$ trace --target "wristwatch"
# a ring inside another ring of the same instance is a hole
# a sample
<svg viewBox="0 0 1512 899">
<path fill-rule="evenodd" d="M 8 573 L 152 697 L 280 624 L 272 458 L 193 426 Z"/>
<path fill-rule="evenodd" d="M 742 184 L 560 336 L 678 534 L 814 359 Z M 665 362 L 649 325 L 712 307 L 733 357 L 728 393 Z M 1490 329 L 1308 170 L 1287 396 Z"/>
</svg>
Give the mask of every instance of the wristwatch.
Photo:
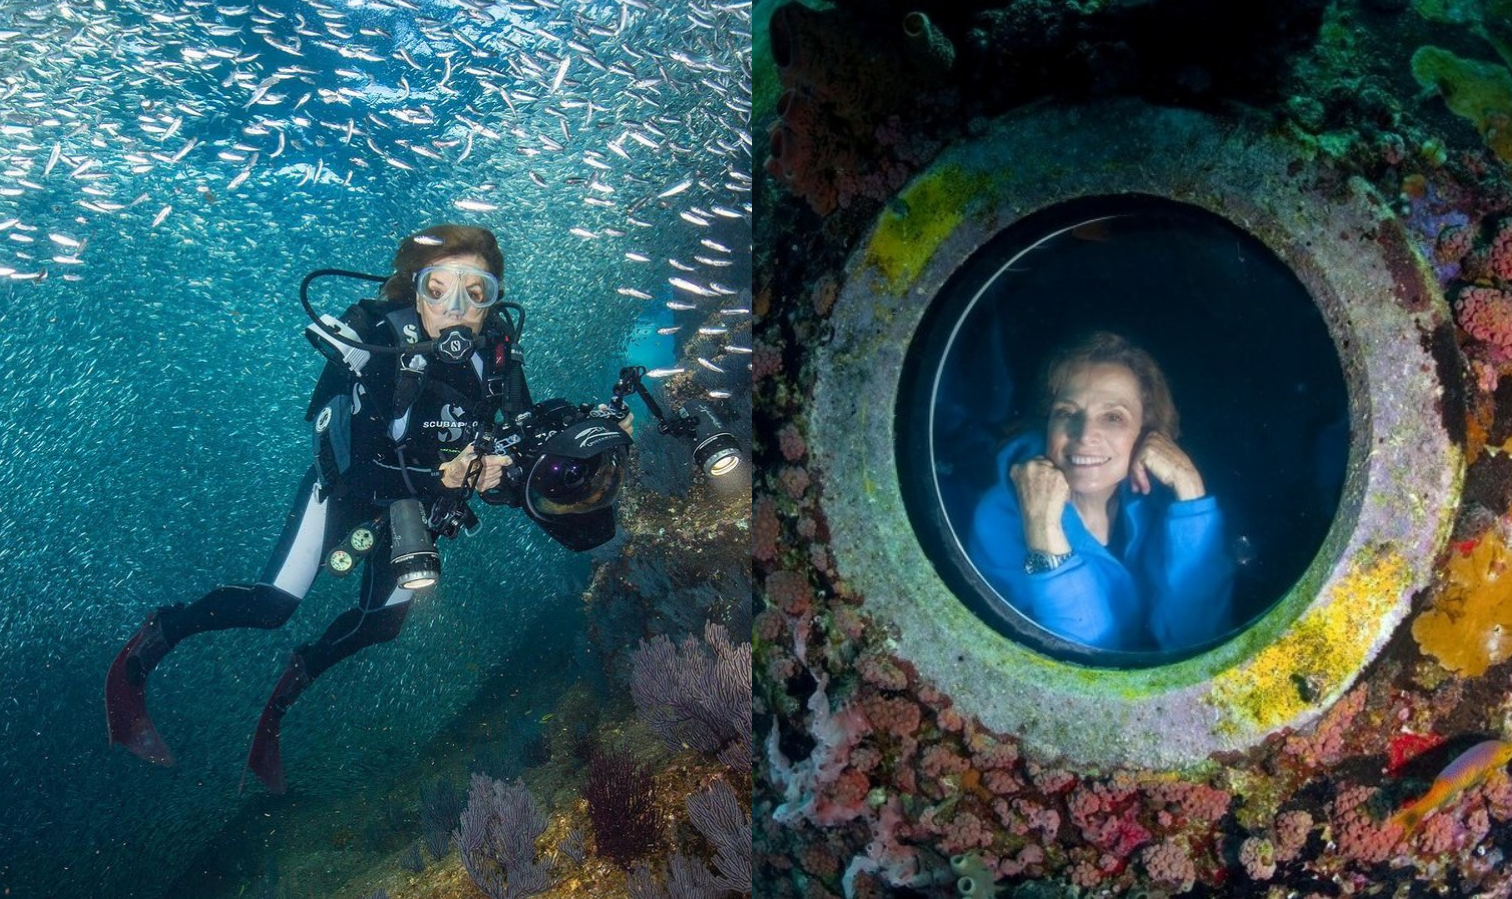
<svg viewBox="0 0 1512 899">
<path fill-rule="evenodd" d="M 1053 571 L 1059 567 L 1071 558 L 1072 553 L 1054 554 L 1030 549 L 1027 554 L 1024 563 L 1025 573 L 1031 575 Z"/>
</svg>

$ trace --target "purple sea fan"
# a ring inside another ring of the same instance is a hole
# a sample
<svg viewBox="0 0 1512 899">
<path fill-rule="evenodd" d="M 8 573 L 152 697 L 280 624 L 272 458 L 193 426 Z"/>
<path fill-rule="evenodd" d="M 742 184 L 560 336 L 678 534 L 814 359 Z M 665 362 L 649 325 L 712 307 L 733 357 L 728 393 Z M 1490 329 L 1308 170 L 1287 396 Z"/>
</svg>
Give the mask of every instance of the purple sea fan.
<svg viewBox="0 0 1512 899">
<path fill-rule="evenodd" d="M 597 753 L 590 763 L 584 793 L 595 834 L 596 853 L 628 870 L 634 860 L 652 852 L 660 842 L 660 824 L 655 806 L 655 783 L 651 766 L 639 764 L 627 753 L 609 750 Z"/>
<path fill-rule="evenodd" d="M 686 799 L 686 807 L 694 824 L 716 849 L 714 863 L 720 874 L 715 883 L 724 889 L 743 893 L 751 892 L 752 832 L 752 817 L 743 812 L 735 792 L 728 782 L 719 780 L 708 790 L 692 794 Z"/>
<path fill-rule="evenodd" d="M 751 758 L 751 644 L 732 644 L 724 627 L 713 622 L 706 624 L 703 641 L 688 635 L 677 648 L 664 635 L 645 642 L 633 653 L 631 691 L 640 717 L 673 752 L 689 747 L 706 754 L 717 754 L 721 761 L 735 769 L 749 771 Z"/>
<path fill-rule="evenodd" d="M 649 866 L 638 866 L 626 883 L 630 899 L 718 899 L 728 892 L 718 881 L 698 860 L 675 852 L 669 859 L 665 871 L 667 884 L 663 886 Z"/>
<path fill-rule="evenodd" d="M 549 864 L 535 859 L 535 842 L 547 827 L 547 820 L 521 779 L 507 787 L 503 782 L 474 773 L 468 804 L 461 817 L 459 829 L 454 835 L 464 867 L 475 884 L 491 899 L 522 899 L 543 892 L 550 887 Z"/>
</svg>

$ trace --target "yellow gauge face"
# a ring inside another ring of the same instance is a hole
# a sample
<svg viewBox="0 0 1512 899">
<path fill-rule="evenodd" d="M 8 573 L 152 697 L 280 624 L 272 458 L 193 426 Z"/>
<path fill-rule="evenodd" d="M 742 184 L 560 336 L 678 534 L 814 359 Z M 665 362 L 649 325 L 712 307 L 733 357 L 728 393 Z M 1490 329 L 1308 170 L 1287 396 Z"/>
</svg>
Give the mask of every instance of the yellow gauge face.
<svg viewBox="0 0 1512 899">
<path fill-rule="evenodd" d="M 332 570 L 339 573 L 344 573 L 348 571 L 353 567 L 354 561 L 350 554 L 341 550 L 337 550 L 330 555 L 329 564 Z"/>
<path fill-rule="evenodd" d="M 374 541 L 374 536 L 372 531 L 366 528 L 360 528 L 352 533 L 350 540 L 353 549 L 359 552 L 365 552 L 372 548 Z"/>
</svg>

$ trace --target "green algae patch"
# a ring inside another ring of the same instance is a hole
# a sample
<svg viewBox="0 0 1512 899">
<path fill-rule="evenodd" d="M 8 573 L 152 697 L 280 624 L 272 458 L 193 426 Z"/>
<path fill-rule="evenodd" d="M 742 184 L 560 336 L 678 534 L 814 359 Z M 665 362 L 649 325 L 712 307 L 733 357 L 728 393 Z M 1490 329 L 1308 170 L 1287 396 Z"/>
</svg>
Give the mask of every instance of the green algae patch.
<svg viewBox="0 0 1512 899">
<path fill-rule="evenodd" d="M 889 292 L 895 295 L 905 292 L 913 283 L 929 260 L 966 217 L 969 208 L 992 183 L 992 177 L 984 173 L 968 171 L 957 165 L 942 166 L 911 183 L 889 206 L 880 219 L 866 252 L 866 263 L 878 270 L 886 281 Z"/>
<path fill-rule="evenodd" d="M 1503 162 L 1512 163 L 1512 74 L 1503 66 L 1492 63 L 1462 58 L 1443 48 L 1425 45 L 1413 54 L 1411 66 L 1414 77 L 1426 89 L 1437 89 L 1452 112 L 1472 122 L 1487 144 Z"/>
<path fill-rule="evenodd" d="M 1349 572 L 1331 587 L 1323 603 L 1299 621 L 1278 640 L 1257 653 L 1253 659 L 1214 678 L 1209 699 L 1225 716 L 1218 726 L 1220 730 L 1271 730 L 1316 707 L 1311 692 L 1329 696 L 1341 691 L 1367 658 L 1381 621 L 1386 618 L 1412 580 L 1408 563 L 1396 552 L 1384 549 L 1369 560 L 1355 563 Z"/>
</svg>

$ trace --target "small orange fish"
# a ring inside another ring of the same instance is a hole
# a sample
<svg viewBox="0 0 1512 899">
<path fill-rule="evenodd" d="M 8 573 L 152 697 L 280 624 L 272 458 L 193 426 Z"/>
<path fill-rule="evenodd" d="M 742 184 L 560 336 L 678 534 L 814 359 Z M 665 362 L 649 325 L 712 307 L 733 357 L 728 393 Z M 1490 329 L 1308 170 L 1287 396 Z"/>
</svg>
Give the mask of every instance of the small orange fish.
<svg viewBox="0 0 1512 899">
<path fill-rule="evenodd" d="M 1401 824 L 1404 828 L 1404 837 L 1411 835 L 1426 817 L 1455 800 L 1484 781 L 1492 772 L 1512 761 L 1512 742 L 1500 740 L 1488 740 L 1474 746 L 1457 757 L 1441 772 L 1427 792 L 1394 814 L 1387 824 Z"/>
</svg>

